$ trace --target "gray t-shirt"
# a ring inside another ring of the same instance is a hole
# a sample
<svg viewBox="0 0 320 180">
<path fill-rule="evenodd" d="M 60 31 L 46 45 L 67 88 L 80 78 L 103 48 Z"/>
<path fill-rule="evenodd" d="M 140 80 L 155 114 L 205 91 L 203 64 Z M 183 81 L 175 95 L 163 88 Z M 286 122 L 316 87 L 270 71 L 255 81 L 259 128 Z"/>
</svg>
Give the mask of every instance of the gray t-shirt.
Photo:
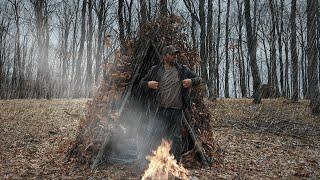
<svg viewBox="0 0 320 180">
<path fill-rule="evenodd" d="M 163 75 L 159 83 L 160 102 L 160 106 L 162 107 L 171 108 L 182 108 L 182 102 L 181 87 L 181 83 L 183 82 L 180 82 L 179 75 L 177 69 L 173 66 L 171 67 L 165 68 L 164 74 Z"/>
</svg>

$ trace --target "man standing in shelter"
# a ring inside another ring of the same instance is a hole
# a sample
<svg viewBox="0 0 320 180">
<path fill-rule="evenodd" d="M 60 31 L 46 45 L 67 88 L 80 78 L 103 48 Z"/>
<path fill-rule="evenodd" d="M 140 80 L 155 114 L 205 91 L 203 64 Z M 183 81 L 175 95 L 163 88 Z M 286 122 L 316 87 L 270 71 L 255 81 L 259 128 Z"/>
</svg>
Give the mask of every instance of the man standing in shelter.
<svg viewBox="0 0 320 180">
<path fill-rule="evenodd" d="M 155 117 L 151 125 L 148 140 L 150 144 L 150 149 L 155 150 L 160 145 L 162 138 L 164 138 L 172 141 L 172 147 L 171 151 L 174 155 L 176 160 L 179 162 L 183 151 L 181 131 L 182 125 L 182 118 L 185 118 L 183 113 L 185 109 L 191 109 L 190 88 L 201 83 L 201 78 L 195 73 L 188 68 L 176 62 L 179 51 L 174 46 L 170 45 L 164 47 L 162 51 L 162 62 L 158 65 L 152 67 L 147 74 L 140 82 L 140 87 L 147 90 L 151 95 L 149 97 L 150 106 L 155 115 Z"/>
</svg>

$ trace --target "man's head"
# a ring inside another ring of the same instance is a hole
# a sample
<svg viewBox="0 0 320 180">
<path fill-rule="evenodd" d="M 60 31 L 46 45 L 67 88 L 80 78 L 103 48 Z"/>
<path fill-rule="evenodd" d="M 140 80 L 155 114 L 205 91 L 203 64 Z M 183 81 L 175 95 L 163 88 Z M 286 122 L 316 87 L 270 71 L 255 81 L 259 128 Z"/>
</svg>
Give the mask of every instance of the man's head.
<svg viewBox="0 0 320 180">
<path fill-rule="evenodd" d="M 170 46 L 165 46 L 162 50 L 162 57 L 164 61 L 168 63 L 172 63 L 177 57 L 177 54 L 180 52 L 172 45 L 168 45 Z"/>
</svg>

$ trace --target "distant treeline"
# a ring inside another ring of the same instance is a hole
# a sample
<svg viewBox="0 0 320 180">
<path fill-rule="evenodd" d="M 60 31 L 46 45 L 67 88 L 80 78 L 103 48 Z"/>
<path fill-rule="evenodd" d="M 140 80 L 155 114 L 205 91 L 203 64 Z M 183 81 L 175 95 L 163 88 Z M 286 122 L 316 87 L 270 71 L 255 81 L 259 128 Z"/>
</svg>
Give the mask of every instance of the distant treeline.
<svg viewBox="0 0 320 180">
<path fill-rule="evenodd" d="M 24 1 L 14 0 L 4 0 L 0 4 L 0 98 L 42 98 L 91 97 L 93 88 L 105 77 L 105 64 L 114 62 L 125 51 L 127 42 L 138 37 L 140 27 L 144 24 L 154 20 L 160 16 L 168 16 L 173 15 L 180 16 L 185 28 L 180 30 L 189 35 L 188 43 L 198 50 L 199 56 L 202 60 L 200 65 L 194 68 L 202 77 L 207 85 L 209 98 L 226 97 L 253 97 L 256 102 L 260 102 L 261 94 L 268 90 L 271 97 L 285 97 L 296 101 L 300 98 L 310 98 L 313 105 L 317 108 L 319 93 L 320 65 L 319 61 L 320 39 L 320 9 L 318 0 L 298 1 L 277 0 L 261 1 L 239 0 L 214 1 L 204 0 L 195 1 L 189 0 L 178 1 L 156 0 L 120 0 L 116 1 L 98 0 L 73 0 L 69 1 L 37 0 Z"/>
</svg>

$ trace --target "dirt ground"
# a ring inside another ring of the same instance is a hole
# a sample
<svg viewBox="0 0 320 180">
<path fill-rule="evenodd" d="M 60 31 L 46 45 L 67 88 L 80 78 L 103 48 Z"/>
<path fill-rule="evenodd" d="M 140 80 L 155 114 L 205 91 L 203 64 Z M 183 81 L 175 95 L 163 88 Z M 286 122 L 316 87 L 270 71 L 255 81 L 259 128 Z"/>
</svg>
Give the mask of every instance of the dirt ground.
<svg viewBox="0 0 320 180">
<path fill-rule="evenodd" d="M 214 137 L 217 142 L 222 148 L 223 160 L 220 165 L 210 169 L 189 169 L 193 179 L 320 179 L 320 117 L 311 115 L 309 110 L 307 101 L 303 101 L 293 104 L 284 99 L 270 100 L 263 100 L 262 104 L 256 105 L 251 103 L 250 99 L 230 99 L 228 100 L 218 100 L 214 102 L 207 102 L 213 116 L 212 120 Z M 65 162 L 64 157 L 69 143 L 74 139 L 77 132 L 79 118 L 84 117 L 86 99 L 67 100 L 56 99 L 54 100 L 0 100 L 0 179 L 135 179 L 140 179 L 142 174 L 134 166 L 126 165 L 106 165 L 100 167 L 92 173 L 89 167 L 70 162 Z"/>
</svg>

